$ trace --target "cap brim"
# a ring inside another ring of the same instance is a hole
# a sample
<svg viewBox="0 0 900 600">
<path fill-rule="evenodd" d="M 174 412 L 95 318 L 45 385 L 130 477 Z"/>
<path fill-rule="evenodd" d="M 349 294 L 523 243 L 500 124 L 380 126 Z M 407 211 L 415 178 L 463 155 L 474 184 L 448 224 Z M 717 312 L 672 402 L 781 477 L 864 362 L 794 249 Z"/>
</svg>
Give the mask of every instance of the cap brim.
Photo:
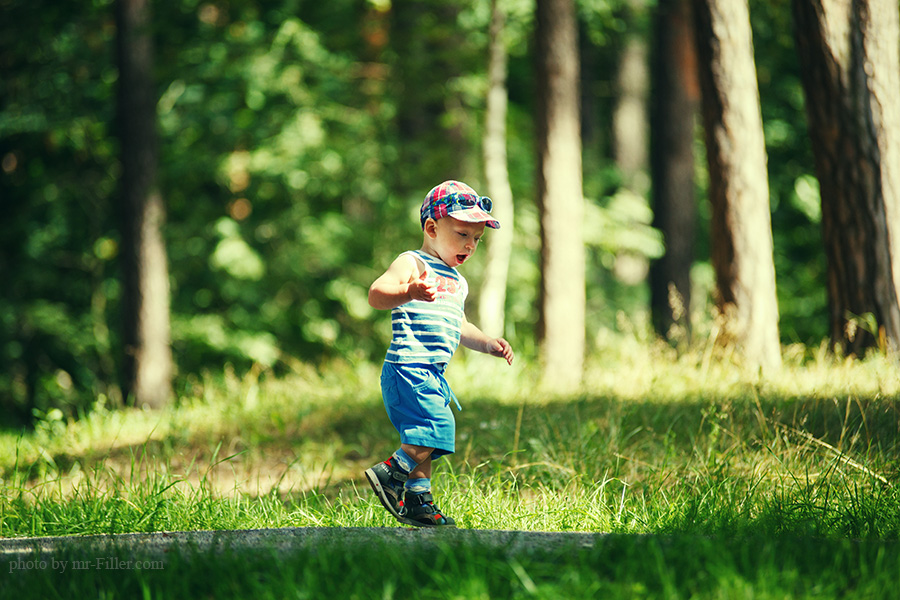
<svg viewBox="0 0 900 600">
<path fill-rule="evenodd" d="M 492 218 L 490 214 L 477 207 L 473 207 L 462 210 L 457 210 L 449 213 L 449 216 L 461 221 L 473 223 L 485 223 L 486 226 L 495 229 L 500 229 L 500 223 L 496 219 Z"/>
</svg>

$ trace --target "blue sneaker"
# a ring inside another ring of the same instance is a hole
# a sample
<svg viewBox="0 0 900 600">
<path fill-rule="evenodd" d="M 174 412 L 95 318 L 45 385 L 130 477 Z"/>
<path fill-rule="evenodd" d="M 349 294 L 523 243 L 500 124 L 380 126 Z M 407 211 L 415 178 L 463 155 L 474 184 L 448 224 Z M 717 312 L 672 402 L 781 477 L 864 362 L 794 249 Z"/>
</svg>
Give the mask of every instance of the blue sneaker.
<svg viewBox="0 0 900 600">
<path fill-rule="evenodd" d="M 399 520 L 403 523 L 419 527 L 456 527 L 453 519 L 442 514 L 434 503 L 431 492 L 417 493 L 406 491 L 400 509 Z"/>
<path fill-rule="evenodd" d="M 384 507 L 390 513 L 396 518 L 400 519 L 400 510 L 402 506 L 402 498 L 404 490 L 404 485 L 409 476 L 398 465 L 396 460 L 393 456 L 386 461 L 379 463 L 365 471 L 365 475 L 370 485 Z"/>
</svg>

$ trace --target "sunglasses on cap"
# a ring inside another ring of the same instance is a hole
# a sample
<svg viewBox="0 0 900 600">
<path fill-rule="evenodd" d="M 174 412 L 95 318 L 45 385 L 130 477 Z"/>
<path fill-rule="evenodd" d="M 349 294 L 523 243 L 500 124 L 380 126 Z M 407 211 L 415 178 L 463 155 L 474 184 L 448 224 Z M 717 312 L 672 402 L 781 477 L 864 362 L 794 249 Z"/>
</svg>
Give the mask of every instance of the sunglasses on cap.
<svg viewBox="0 0 900 600">
<path fill-rule="evenodd" d="M 477 206 L 487 213 L 491 213 L 493 205 L 492 201 L 489 197 L 483 196 L 480 197 L 469 195 L 456 194 L 455 197 L 458 204 L 462 206 L 469 207 Z"/>
</svg>

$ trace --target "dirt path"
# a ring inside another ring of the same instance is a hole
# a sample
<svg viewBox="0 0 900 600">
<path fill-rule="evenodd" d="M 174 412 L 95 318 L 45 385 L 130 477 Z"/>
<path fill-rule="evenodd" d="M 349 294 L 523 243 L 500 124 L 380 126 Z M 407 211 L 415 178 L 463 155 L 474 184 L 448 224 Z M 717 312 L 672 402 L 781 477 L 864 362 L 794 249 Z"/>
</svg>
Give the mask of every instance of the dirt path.
<svg viewBox="0 0 900 600">
<path fill-rule="evenodd" d="M 59 555 L 91 564 L 95 561 L 149 559 L 166 561 L 167 556 L 214 552 L 271 549 L 288 552 L 328 544 L 369 544 L 375 542 L 406 547 L 420 544 L 425 548 L 444 545 L 474 545 L 493 548 L 500 554 L 509 556 L 523 553 L 563 551 L 567 549 L 589 548 L 606 535 L 601 533 L 570 533 L 453 529 L 373 528 L 335 528 L 299 527 L 243 530 L 139 533 L 128 534 L 0 539 L 0 560 L 4 564 L 0 569 L 5 571 L 9 562 L 48 561 Z"/>
</svg>

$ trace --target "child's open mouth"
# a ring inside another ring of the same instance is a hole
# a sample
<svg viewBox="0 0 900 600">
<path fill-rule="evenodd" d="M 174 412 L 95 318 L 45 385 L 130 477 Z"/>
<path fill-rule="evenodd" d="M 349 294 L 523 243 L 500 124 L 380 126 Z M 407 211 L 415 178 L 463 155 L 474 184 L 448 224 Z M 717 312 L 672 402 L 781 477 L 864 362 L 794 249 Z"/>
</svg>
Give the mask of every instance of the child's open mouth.
<svg viewBox="0 0 900 600">
<path fill-rule="evenodd" d="M 468 257 L 468 255 L 462 254 L 458 254 L 456 257 L 459 264 L 462 264 Z"/>
</svg>

